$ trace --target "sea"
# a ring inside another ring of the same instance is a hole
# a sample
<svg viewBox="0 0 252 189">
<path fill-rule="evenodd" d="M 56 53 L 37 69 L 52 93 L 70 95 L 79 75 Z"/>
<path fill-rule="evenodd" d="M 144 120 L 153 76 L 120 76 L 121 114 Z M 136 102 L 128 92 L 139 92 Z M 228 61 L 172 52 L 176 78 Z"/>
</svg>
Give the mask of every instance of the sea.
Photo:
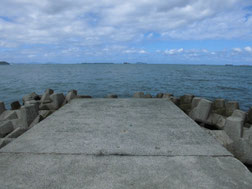
<svg viewBox="0 0 252 189">
<path fill-rule="evenodd" d="M 186 94 L 191 94 L 211 100 L 218 98 L 225 98 L 223 99 L 238 101 L 241 109 L 247 111 L 252 105 L 252 67 L 248 66 L 232 66 L 198 65 L 183 65 L 161 64 L 35 64 L 15 64 L 8 66 L 0 66 L 0 101 L 4 101 L 8 108 L 11 102 L 18 100 L 21 102 L 23 96 L 29 93 L 34 92 L 41 95 L 48 88 L 54 89 L 55 92 L 60 93 L 62 92 L 66 94 L 70 89 L 76 89 L 80 95 L 90 95 L 93 97 L 104 97 L 108 94 L 116 94 L 120 97 L 131 97 L 135 92 L 142 91 L 150 94 L 154 96 L 158 93 L 171 93 L 175 96 L 180 96 Z"/>
</svg>

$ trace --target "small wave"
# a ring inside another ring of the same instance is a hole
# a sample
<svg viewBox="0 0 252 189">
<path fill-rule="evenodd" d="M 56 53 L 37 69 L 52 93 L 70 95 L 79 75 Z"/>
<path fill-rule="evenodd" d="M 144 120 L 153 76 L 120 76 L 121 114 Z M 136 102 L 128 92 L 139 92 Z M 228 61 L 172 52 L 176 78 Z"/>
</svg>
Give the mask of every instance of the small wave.
<svg viewBox="0 0 252 189">
<path fill-rule="evenodd" d="M 235 91 L 243 91 L 246 89 L 242 88 L 229 87 L 223 86 L 218 86 L 216 87 L 222 90 L 226 90 Z"/>
<path fill-rule="evenodd" d="M 210 81 L 212 80 L 204 79 L 190 79 L 190 81 L 205 82 L 203 81 Z"/>
</svg>

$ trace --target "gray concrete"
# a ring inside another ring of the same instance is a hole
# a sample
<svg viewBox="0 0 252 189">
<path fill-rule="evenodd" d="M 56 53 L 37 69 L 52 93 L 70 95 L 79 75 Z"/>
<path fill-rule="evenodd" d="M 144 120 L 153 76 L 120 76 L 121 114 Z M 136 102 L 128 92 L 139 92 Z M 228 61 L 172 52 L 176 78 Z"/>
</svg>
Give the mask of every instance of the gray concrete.
<svg viewBox="0 0 252 189">
<path fill-rule="evenodd" d="M 0 150 L 0 188 L 100 188 L 104 189 L 117 188 L 193 188 L 252 188 L 252 175 L 241 162 L 236 159 L 211 136 L 174 105 L 171 101 L 164 99 L 106 99 L 75 99 L 43 121 L 38 124 L 17 139 Z"/>
</svg>

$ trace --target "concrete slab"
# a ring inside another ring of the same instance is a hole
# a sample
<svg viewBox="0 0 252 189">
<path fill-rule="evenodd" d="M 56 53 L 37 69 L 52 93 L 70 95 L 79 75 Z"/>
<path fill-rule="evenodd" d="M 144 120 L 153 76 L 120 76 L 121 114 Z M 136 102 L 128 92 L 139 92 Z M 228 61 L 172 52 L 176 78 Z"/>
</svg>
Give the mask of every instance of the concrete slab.
<svg viewBox="0 0 252 189">
<path fill-rule="evenodd" d="M 37 154 L 12 154 L 12 157 L 8 154 L 1 154 L 0 159 L 0 177 L 1 189 L 13 188 L 38 189 L 69 189 L 74 188 L 78 189 L 82 188 L 93 189 L 159 189 L 168 188 L 183 189 L 194 188 L 214 189 L 218 188 L 225 189 L 235 188 L 240 189 L 251 189 L 252 184 L 251 173 L 245 170 L 241 162 L 231 157 L 200 157 L 192 156 L 188 157 L 180 156 L 173 157 L 133 156 L 99 156 L 67 155 L 45 154 L 41 155 Z"/>
<path fill-rule="evenodd" d="M 163 99 L 104 99 L 75 99 L 8 145 L 0 150 L 0 188 L 101 188 L 105 189 L 116 188 L 252 188 L 252 175 L 241 162 L 237 160 L 210 135 L 200 127 L 170 101 Z"/>
<path fill-rule="evenodd" d="M 1 151 L 12 152 L 57 153 L 72 153 L 95 154 L 102 152 L 108 154 L 155 155 L 230 155 L 218 142 L 195 123 L 169 101 L 165 100 L 137 99 L 94 99 L 85 100 L 81 99 L 75 99 L 44 121 L 40 123 L 33 129 L 29 131 L 22 136 L 14 143 Z"/>
</svg>

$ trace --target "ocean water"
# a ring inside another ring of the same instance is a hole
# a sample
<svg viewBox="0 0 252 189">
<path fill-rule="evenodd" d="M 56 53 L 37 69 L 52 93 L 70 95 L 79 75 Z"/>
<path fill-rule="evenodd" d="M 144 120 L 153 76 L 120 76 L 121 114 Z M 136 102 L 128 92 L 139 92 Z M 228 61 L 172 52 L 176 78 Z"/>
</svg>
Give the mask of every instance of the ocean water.
<svg viewBox="0 0 252 189">
<path fill-rule="evenodd" d="M 188 93 L 212 99 L 217 98 L 224 98 L 228 100 L 235 100 L 239 102 L 241 109 L 246 110 L 252 105 L 252 67 L 224 66 L 190 65 L 155 65 L 141 64 L 137 65 L 133 64 L 124 65 L 116 64 L 89 64 L 59 65 L 55 64 L 39 65 L 24 65 L 0 66 L 0 101 L 4 101 L 8 107 L 11 102 L 17 100 L 21 100 L 24 95 L 34 91 L 41 95 L 46 88 L 51 88 L 58 92 L 66 92 L 71 89 L 76 89 L 81 94 L 90 95 L 94 97 L 103 97 L 109 94 L 114 93 L 122 97 L 131 97 L 135 92 L 140 91 L 154 95 L 160 92 L 172 93 L 176 96 L 180 96 Z"/>
</svg>

